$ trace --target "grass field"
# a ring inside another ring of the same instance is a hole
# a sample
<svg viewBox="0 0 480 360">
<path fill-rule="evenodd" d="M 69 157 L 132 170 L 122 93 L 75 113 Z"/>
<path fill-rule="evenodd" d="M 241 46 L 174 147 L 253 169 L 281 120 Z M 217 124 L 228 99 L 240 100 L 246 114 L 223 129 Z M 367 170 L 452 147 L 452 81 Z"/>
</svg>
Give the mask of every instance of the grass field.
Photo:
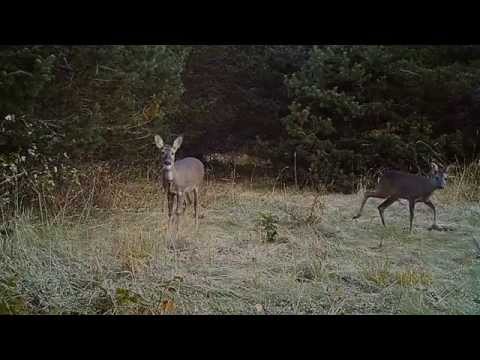
<svg viewBox="0 0 480 360">
<path fill-rule="evenodd" d="M 193 211 L 189 206 L 176 238 L 166 232 L 167 221 L 162 193 L 152 180 L 118 183 L 110 196 L 114 199 L 106 210 L 87 205 L 78 215 L 63 213 L 34 215 L 30 212 L 21 212 L 9 225 L 10 232 L 2 232 L 0 243 L 0 313 L 33 314 L 480 314 L 480 253 L 474 243 L 475 236 L 480 241 L 480 202 L 459 197 L 459 187 L 453 186 L 434 195 L 433 200 L 437 206 L 439 223 L 450 230 L 443 232 L 426 230 L 432 221 L 432 214 L 426 206 L 418 205 L 413 234 L 408 234 L 408 204 L 395 203 L 386 212 L 387 228 L 382 228 L 376 207 L 381 201 L 370 199 L 360 220 L 351 220 L 360 203 L 362 192 L 354 195 L 324 194 L 281 188 L 213 183 L 206 184 L 201 193 L 200 224 L 198 233 L 194 232 Z"/>
</svg>

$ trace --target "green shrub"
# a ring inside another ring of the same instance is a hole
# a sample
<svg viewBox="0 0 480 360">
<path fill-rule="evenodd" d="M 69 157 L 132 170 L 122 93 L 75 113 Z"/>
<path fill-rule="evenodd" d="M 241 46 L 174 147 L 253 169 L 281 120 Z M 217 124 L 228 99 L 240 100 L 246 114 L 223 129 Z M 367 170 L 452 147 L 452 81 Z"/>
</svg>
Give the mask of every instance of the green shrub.
<svg viewBox="0 0 480 360">
<path fill-rule="evenodd" d="M 278 237 L 278 228 L 279 218 L 274 215 L 270 213 L 260 213 L 257 220 L 259 226 L 262 233 L 262 237 L 266 240 L 265 241 L 270 243 L 276 241 Z"/>
</svg>

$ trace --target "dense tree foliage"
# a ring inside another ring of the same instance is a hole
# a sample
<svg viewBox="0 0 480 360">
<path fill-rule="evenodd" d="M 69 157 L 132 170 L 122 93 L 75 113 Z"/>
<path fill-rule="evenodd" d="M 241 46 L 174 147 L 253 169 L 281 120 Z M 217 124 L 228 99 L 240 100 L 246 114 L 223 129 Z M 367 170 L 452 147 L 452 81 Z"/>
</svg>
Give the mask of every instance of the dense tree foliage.
<svg viewBox="0 0 480 360">
<path fill-rule="evenodd" d="M 300 169 L 308 179 L 334 185 L 337 190 L 351 191 L 356 178 L 374 169 L 385 167 L 418 172 L 427 170 L 429 162 L 435 154 L 446 160 L 466 160 L 477 154 L 479 141 L 478 103 L 474 95 L 480 84 L 480 52 L 478 47 L 452 47 L 448 46 L 426 47 L 382 46 L 329 46 L 314 49 L 308 61 L 301 70 L 288 78 L 287 83 L 291 98 L 290 113 L 282 120 L 288 135 L 280 148 L 291 157 L 292 152 L 297 150 Z"/>
<path fill-rule="evenodd" d="M 243 151 L 251 151 L 258 138 L 271 140 L 278 139 L 285 131 L 279 119 L 288 114 L 288 94 L 284 82 L 284 76 L 300 70 L 308 55 L 308 46 L 244 46 L 197 46 L 192 49 L 185 71 L 184 80 L 186 91 L 184 97 L 184 109 L 177 123 L 176 132 L 185 132 L 188 139 L 185 143 L 186 149 L 201 154 L 207 154 L 212 152 Z"/>
<path fill-rule="evenodd" d="M 153 133 L 161 133 L 168 140 L 181 133 L 186 134 L 182 152 L 197 156 L 233 151 L 253 154 L 272 161 L 276 171 L 292 165 L 293 153 L 297 153 L 299 178 L 302 183 L 331 185 L 334 190 L 351 191 L 358 177 L 384 167 L 399 168 L 414 172 L 425 171 L 432 156 L 439 154 L 449 161 L 468 161 L 478 156 L 480 117 L 480 46 L 224 46 L 4 46 L 0 48 L 0 154 L 2 203 L 11 203 L 13 193 L 27 196 L 29 192 L 71 180 L 76 165 L 107 161 L 137 166 L 153 162 L 157 155 L 153 142 Z"/>
<path fill-rule="evenodd" d="M 178 111 L 183 89 L 181 77 L 188 48 L 176 46 L 31 46 L 27 47 L 4 47 L 0 49 L 0 90 L 2 98 L 0 105 L 1 124 L 0 141 L 2 173 L 1 183 L 4 202 L 9 202 L 14 189 L 23 193 L 45 185 L 52 186 L 67 175 L 72 175 L 72 170 L 67 165 L 103 160 L 128 161 L 144 158 L 153 151 L 149 146 L 154 132 L 165 132 L 170 129 L 173 115 Z"/>
</svg>

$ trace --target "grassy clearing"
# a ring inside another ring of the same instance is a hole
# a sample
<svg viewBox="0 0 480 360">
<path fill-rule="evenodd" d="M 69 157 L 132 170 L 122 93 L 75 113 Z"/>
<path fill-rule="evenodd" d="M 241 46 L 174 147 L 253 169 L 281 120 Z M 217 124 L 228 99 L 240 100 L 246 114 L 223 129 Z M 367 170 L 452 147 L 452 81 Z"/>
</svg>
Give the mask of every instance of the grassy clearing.
<svg viewBox="0 0 480 360">
<path fill-rule="evenodd" d="M 370 200 L 360 220 L 351 220 L 363 195 L 316 194 L 311 192 L 227 184 L 208 184 L 202 191 L 199 233 L 195 233 L 192 208 L 188 209 L 175 243 L 167 236 L 164 197 L 154 182 L 144 181 L 118 183 L 111 192 L 109 209 L 98 209 L 87 202 L 81 216 L 69 216 L 65 211 L 52 215 L 39 217 L 27 212 L 20 214 L 10 226 L 10 233 L 2 232 L 0 240 L 0 313 L 83 314 L 480 314 L 480 262 L 473 238 L 480 240 L 480 205 L 466 196 L 465 187 L 453 187 L 435 195 L 440 223 L 451 228 L 449 232 L 431 232 L 427 230 L 432 220 L 431 211 L 419 204 L 413 234 L 408 234 L 408 205 L 397 203 L 386 211 L 387 228 L 381 227 L 375 200 Z"/>
</svg>

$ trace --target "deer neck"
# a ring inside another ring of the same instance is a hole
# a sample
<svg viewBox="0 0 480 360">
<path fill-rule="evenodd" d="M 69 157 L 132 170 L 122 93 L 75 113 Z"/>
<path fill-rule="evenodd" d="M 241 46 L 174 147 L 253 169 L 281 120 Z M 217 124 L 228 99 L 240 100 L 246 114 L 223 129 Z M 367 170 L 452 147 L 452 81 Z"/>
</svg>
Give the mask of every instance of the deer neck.
<svg viewBox="0 0 480 360">
<path fill-rule="evenodd" d="M 175 169 L 173 166 L 169 169 L 163 169 L 163 176 L 164 182 L 167 186 L 168 184 L 168 189 L 172 190 L 172 186 L 174 183 L 174 181 L 176 173 Z"/>
</svg>

